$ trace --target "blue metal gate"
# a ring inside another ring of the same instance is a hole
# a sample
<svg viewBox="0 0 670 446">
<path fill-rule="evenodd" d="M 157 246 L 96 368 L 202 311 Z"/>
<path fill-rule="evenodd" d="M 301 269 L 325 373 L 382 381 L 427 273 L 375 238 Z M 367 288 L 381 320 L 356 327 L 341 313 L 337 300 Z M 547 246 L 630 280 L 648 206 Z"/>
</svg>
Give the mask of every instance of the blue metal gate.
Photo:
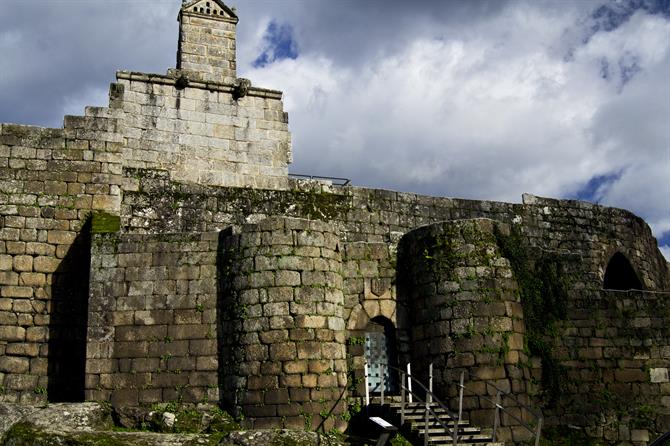
<svg viewBox="0 0 670 446">
<path fill-rule="evenodd" d="M 383 384 L 385 393 L 391 393 L 396 391 L 394 380 L 391 378 L 391 374 L 388 366 L 390 365 L 391 347 L 390 343 L 384 332 L 367 332 L 365 335 L 365 358 L 368 365 L 368 388 L 370 393 L 380 393 Z M 383 377 L 382 374 L 382 364 L 383 366 Z"/>
</svg>

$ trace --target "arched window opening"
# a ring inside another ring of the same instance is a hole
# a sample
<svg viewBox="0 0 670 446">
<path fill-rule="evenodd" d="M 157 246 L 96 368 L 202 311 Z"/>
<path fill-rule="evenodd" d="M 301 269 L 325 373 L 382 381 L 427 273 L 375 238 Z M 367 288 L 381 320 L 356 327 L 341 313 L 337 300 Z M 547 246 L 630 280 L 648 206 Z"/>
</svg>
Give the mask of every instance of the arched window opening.
<svg viewBox="0 0 670 446">
<path fill-rule="evenodd" d="M 629 261 L 624 255 L 618 252 L 613 255 L 608 264 L 605 272 L 603 289 L 622 290 L 629 290 L 633 289 L 638 290 L 642 290 L 643 288 L 642 284 L 636 273 L 632 267 Z"/>
<path fill-rule="evenodd" d="M 393 393 L 398 391 L 398 384 L 397 373 L 388 367 L 397 367 L 396 332 L 395 328 L 392 322 L 385 317 L 379 316 L 370 320 L 365 330 L 365 359 L 368 365 L 368 386 L 371 393 L 380 393 L 383 385 L 384 393 Z"/>
</svg>

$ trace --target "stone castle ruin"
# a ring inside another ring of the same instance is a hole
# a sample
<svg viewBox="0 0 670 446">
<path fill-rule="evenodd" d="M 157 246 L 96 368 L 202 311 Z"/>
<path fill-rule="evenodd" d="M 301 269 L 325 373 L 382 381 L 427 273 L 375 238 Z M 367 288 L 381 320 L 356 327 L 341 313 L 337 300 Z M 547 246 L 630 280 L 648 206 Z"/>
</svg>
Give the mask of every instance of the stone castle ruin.
<svg viewBox="0 0 670 446">
<path fill-rule="evenodd" d="M 425 382 L 432 362 L 435 394 L 451 405 L 456 404 L 461 371 L 465 378 L 464 413 L 471 422 L 490 425 L 492 385 L 515 398 L 502 403 L 522 420 L 529 416 L 519 402 L 542 411 L 547 427 L 576 426 L 591 436 L 613 444 L 640 444 L 670 427 L 670 271 L 647 224 L 629 212 L 588 203 L 524 196 L 522 204 L 434 197 L 290 178 L 291 142 L 281 92 L 260 88 L 236 75 L 235 29 L 239 17 L 219 0 L 193 0 L 181 5 L 177 67 L 164 75 L 119 71 L 110 89 L 108 108 L 88 107 L 84 116 L 66 116 L 61 129 L 0 125 L 0 402 L 110 401 L 117 406 L 139 406 L 171 401 L 220 403 L 255 428 L 344 429 L 353 413 L 352 402 L 364 395 L 364 362 L 373 370 L 369 385 L 392 394 L 400 388 L 392 368 L 411 363 L 413 375 Z M 504 416 L 497 437 L 504 442 L 528 438 L 513 418 Z"/>
</svg>

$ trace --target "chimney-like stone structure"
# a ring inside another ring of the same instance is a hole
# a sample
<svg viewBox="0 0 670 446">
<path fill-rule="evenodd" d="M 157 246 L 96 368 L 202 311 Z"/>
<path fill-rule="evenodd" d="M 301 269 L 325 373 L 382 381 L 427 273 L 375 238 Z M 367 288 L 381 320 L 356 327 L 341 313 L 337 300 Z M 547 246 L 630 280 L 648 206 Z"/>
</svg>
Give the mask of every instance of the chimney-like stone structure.
<svg viewBox="0 0 670 446">
<path fill-rule="evenodd" d="M 236 79 L 236 26 L 238 19 L 234 11 L 219 0 L 193 0 L 183 2 L 178 18 L 180 25 L 179 46 L 177 60 L 177 68 L 186 72 L 191 79 L 228 84 L 232 84 Z"/>
</svg>

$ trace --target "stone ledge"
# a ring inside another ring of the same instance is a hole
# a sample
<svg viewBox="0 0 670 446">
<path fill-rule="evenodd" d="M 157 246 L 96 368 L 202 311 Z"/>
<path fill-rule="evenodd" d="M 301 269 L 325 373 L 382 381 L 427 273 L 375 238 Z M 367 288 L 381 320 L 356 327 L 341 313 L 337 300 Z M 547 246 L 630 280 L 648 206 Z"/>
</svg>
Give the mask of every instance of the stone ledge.
<svg viewBox="0 0 670 446">
<path fill-rule="evenodd" d="M 167 75 L 125 71 L 121 71 L 117 71 L 116 75 L 117 81 L 121 79 L 140 82 L 144 82 L 176 86 L 178 78 L 176 69 Z M 233 93 L 235 89 L 235 85 L 208 81 L 189 80 L 188 84 L 188 88 L 192 88 L 229 93 Z M 284 93 L 280 91 L 251 86 L 248 91 L 247 96 L 281 100 Z"/>
<path fill-rule="evenodd" d="M 114 427 L 110 406 L 98 403 L 63 403 L 40 406 L 0 403 L 0 444 L 10 444 L 16 446 L 50 446 L 56 444 L 67 444 L 73 446 L 95 445 L 123 446 L 167 446 L 224 445 L 250 446 L 274 444 L 289 444 L 297 446 L 338 446 L 344 443 L 335 437 L 323 434 L 285 429 L 233 431 L 226 430 L 209 433 L 166 433 L 139 431 L 121 431 Z"/>
</svg>

